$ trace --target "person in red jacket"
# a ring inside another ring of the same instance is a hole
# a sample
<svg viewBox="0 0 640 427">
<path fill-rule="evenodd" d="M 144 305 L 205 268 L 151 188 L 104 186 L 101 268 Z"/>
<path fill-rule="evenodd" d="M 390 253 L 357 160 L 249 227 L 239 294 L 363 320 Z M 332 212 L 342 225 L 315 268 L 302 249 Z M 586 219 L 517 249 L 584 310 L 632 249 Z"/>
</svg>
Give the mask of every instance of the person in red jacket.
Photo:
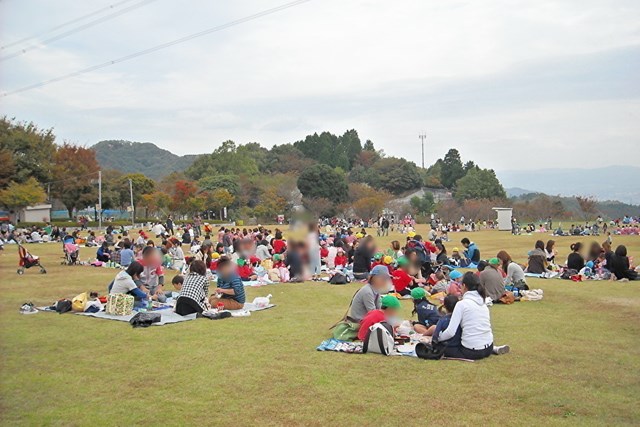
<svg viewBox="0 0 640 427">
<path fill-rule="evenodd" d="M 237 271 L 238 275 L 243 281 L 247 281 L 256 280 L 257 276 L 254 274 L 252 266 L 246 263 L 245 259 L 240 258 L 237 262 L 238 266 Z"/>
<path fill-rule="evenodd" d="M 358 331 L 358 339 L 363 341 L 366 337 L 370 327 L 377 323 L 384 322 L 388 322 L 393 328 L 399 324 L 397 318 L 398 313 L 401 308 L 401 305 L 398 299 L 394 296 L 390 295 L 386 295 L 380 300 L 381 308 L 379 309 L 370 311 L 362 320 L 360 323 L 360 327 Z"/>
<path fill-rule="evenodd" d="M 343 249 L 339 248 L 337 251 L 337 254 L 334 261 L 336 269 L 337 268 L 342 267 L 346 267 L 348 261 Z"/>
<path fill-rule="evenodd" d="M 414 278 L 408 274 L 407 270 L 409 266 L 409 262 L 407 258 L 403 257 L 399 257 L 397 261 L 398 268 L 392 272 L 392 282 L 396 292 L 401 295 L 409 295 L 411 290 L 414 284 Z"/>
</svg>

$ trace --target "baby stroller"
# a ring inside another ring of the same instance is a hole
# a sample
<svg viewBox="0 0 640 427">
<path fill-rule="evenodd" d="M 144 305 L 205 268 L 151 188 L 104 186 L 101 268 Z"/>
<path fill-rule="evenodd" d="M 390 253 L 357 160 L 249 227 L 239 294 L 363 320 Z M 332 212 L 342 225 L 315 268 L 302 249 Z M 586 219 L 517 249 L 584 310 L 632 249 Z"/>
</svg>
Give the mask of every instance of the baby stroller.
<svg viewBox="0 0 640 427">
<path fill-rule="evenodd" d="M 74 243 L 69 242 L 63 245 L 64 259 L 62 263 L 64 265 L 74 265 L 79 263 L 79 246 Z"/>
<path fill-rule="evenodd" d="M 36 266 L 40 268 L 40 274 L 46 274 L 46 269 L 41 265 L 38 257 L 30 254 L 24 246 L 19 245 L 18 251 L 20 260 L 19 261 L 19 267 L 17 273 L 20 275 L 24 274 L 25 269 L 27 269 Z"/>
</svg>

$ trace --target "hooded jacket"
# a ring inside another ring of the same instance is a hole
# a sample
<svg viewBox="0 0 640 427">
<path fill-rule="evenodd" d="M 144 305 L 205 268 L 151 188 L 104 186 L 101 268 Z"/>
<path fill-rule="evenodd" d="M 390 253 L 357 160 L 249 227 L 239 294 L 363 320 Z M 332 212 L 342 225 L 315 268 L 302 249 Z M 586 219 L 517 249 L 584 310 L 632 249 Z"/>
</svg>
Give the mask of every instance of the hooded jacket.
<svg viewBox="0 0 640 427">
<path fill-rule="evenodd" d="M 462 328 L 462 333 L 461 342 L 463 347 L 474 350 L 480 350 L 484 349 L 493 343 L 493 336 L 491 326 L 489 310 L 484 300 L 477 291 L 468 291 L 464 295 L 461 301 L 457 303 L 451 317 L 451 320 L 446 330 L 439 335 L 438 341 L 445 341 L 454 337 L 459 326 Z"/>
</svg>

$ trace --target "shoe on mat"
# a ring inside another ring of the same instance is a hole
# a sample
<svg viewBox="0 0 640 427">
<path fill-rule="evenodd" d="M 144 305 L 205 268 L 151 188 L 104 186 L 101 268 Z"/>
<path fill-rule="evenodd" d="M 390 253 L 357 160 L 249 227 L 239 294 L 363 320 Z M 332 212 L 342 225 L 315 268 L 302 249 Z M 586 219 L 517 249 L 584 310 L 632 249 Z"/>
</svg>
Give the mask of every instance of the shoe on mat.
<svg viewBox="0 0 640 427">
<path fill-rule="evenodd" d="M 494 346 L 493 349 L 493 354 L 498 355 L 502 355 L 507 354 L 510 352 L 510 348 L 508 345 L 505 345 L 501 346 Z"/>
</svg>

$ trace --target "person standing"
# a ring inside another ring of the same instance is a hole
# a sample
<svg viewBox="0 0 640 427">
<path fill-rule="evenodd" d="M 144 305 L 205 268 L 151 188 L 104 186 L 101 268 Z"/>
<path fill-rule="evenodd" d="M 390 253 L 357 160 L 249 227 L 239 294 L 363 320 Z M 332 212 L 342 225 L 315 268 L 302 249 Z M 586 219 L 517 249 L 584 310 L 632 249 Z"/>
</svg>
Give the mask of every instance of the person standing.
<svg viewBox="0 0 640 427">
<path fill-rule="evenodd" d="M 171 215 L 168 215 L 166 223 L 166 230 L 169 234 L 171 236 L 175 235 L 174 234 L 174 222 Z"/>
</svg>

